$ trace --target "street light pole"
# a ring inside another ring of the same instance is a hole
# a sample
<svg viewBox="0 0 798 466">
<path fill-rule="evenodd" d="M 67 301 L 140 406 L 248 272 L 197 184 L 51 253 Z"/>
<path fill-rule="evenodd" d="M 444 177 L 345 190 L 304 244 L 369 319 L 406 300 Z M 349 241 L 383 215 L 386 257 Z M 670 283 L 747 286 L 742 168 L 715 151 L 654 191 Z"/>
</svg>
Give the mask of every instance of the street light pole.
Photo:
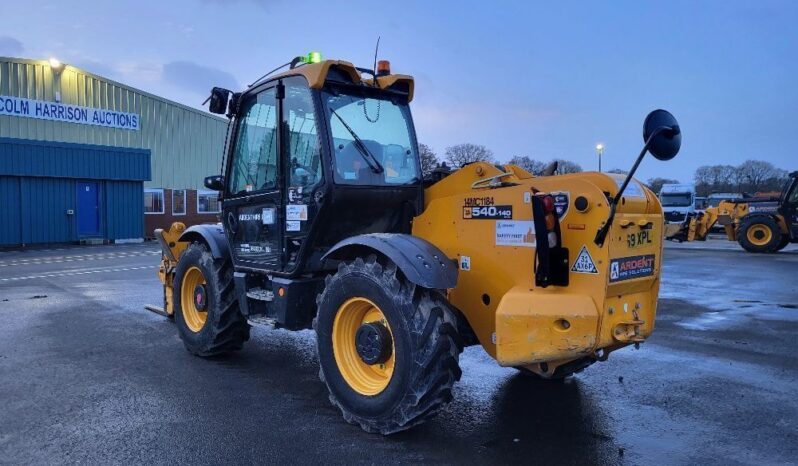
<svg viewBox="0 0 798 466">
<path fill-rule="evenodd" d="M 600 143 L 596 145 L 595 149 L 598 155 L 599 165 L 598 164 L 599 172 L 603 171 L 602 170 L 601 165 L 601 159 L 604 149 L 604 145 Z"/>
</svg>

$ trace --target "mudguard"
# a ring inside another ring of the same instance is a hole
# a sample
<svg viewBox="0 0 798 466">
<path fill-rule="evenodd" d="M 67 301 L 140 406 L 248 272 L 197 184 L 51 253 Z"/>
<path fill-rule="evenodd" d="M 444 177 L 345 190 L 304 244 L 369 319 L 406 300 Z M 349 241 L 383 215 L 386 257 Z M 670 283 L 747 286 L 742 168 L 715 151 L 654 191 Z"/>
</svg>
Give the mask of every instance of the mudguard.
<svg viewBox="0 0 798 466">
<path fill-rule="evenodd" d="M 211 253 L 215 259 L 226 258 L 230 257 L 229 246 L 228 242 L 224 234 L 221 224 L 202 224 L 192 226 L 183 232 L 178 241 L 191 243 L 195 241 L 207 244 L 210 249 Z"/>
<path fill-rule="evenodd" d="M 339 242 L 334 246 L 323 256 L 323 260 L 329 259 L 342 260 L 358 257 L 364 257 L 371 253 L 378 253 L 393 261 L 411 283 L 430 289 L 450 289 L 456 287 L 458 271 L 455 261 L 451 260 L 436 246 L 421 238 L 405 234 L 376 233 L 355 236 Z"/>
</svg>

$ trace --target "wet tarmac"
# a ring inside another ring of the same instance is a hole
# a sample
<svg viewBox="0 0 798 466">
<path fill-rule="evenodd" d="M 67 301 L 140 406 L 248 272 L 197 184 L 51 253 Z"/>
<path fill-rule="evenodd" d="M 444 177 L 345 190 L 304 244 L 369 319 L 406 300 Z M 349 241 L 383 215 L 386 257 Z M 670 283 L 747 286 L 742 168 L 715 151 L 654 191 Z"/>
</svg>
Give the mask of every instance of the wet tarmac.
<svg viewBox="0 0 798 466">
<path fill-rule="evenodd" d="M 694 249 L 667 244 L 657 331 L 639 350 L 626 348 L 563 383 L 536 383 L 498 366 L 478 347 L 468 347 L 461 358 L 463 377 L 455 391 L 455 400 L 441 415 L 416 429 L 389 437 L 367 434 L 346 423 L 328 401 L 325 388 L 319 381 L 313 333 L 256 328 L 244 351 L 232 357 L 203 360 L 186 353 L 172 323 L 143 309 L 144 304 L 160 302 L 160 288 L 156 277 L 157 251 L 151 244 L 0 253 L 0 464 L 131 464 L 319 463 L 337 464 L 796 464 L 798 447 L 798 252 L 756 256 L 739 250 Z"/>
</svg>

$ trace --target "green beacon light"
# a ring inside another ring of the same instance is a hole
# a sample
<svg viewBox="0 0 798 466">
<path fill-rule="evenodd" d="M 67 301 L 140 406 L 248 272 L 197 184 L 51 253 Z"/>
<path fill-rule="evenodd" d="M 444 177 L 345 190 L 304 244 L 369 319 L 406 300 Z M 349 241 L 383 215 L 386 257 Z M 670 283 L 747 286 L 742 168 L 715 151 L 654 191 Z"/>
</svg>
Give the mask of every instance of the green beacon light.
<svg viewBox="0 0 798 466">
<path fill-rule="evenodd" d="M 306 64 L 311 64 L 318 63 L 322 61 L 322 56 L 320 52 L 309 52 L 305 58 L 305 60 L 304 60 Z"/>
</svg>

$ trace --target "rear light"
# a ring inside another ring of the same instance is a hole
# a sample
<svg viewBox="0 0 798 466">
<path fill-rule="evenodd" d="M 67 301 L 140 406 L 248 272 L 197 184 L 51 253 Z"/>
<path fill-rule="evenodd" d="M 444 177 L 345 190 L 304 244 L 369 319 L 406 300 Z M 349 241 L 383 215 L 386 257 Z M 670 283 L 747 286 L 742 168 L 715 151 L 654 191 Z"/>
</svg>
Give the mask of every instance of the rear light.
<svg viewBox="0 0 798 466">
<path fill-rule="evenodd" d="M 553 196 L 546 194 L 539 193 L 534 195 L 532 204 L 536 238 L 535 277 L 536 286 L 546 287 L 551 285 L 560 286 L 568 286 L 569 278 L 569 267 L 568 250 L 562 247 L 560 226 L 556 216 L 556 209 Z"/>
<path fill-rule="evenodd" d="M 553 196 L 547 195 L 542 198 L 544 210 L 547 214 L 550 213 L 554 212 L 555 208 L 554 200 Z"/>
</svg>

